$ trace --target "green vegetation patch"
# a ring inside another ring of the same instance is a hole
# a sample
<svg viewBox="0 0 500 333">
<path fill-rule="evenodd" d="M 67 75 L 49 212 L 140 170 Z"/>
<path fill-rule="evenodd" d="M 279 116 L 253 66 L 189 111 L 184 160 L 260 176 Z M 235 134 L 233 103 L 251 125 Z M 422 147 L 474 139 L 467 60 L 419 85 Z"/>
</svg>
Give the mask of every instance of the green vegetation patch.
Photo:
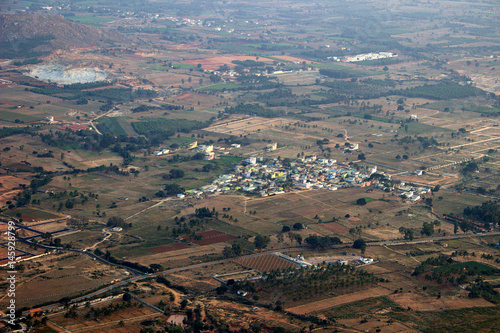
<svg viewBox="0 0 500 333">
<path fill-rule="evenodd" d="M 174 69 L 197 69 L 197 66 L 191 65 L 192 64 L 180 63 L 176 63 L 178 64 L 173 64 L 172 67 Z"/>
<path fill-rule="evenodd" d="M 496 268 L 489 266 L 485 264 L 473 261 L 467 262 L 461 262 L 453 263 L 449 265 L 434 268 L 433 270 L 438 273 L 443 273 L 448 274 L 446 273 L 462 272 L 465 270 L 474 275 L 483 275 L 488 276 L 493 275 L 500 274 L 500 270 Z"/>
<path fill-rule="evenodd" d="M 0 110 L 0 120 L 19 123 L 20 122 L 31 122 L 38 121 L 44 119 L 44 117 L 40 116 L 35 116 L 22 114 L 8 111 L 4 110 Z"/>
<path fill-rule="evenodd" d="M 391 300 L 385 296 L 378 297 L 368 298 L 363 300 L 357 301 L 336 307 L 324 313 L 329 319 L 350 319 L 363 317 L 370 314 L 389 308 L 393 311 L 402 310 L 402 308 L 396 303 Z"/>
<path fill-rule="evenodd" d="M 101 26 L 103 22 L 104 23 L 111 21 L 111 19 L 101 17 L 93 15 L 81 15 L 77 16 L 74 16 L 66 17 L 68 20 L 84 24 L 99 26 Z"/>
<path fill-rule="evenodd" d="M 33 216 L 37 218 L 44 219 L 54 219 L 60 217 L 60 216 L 51 213 L 38 210 L 29 208 L 19 208 L 17 209 L 5 212 L 5 215 L 9 216 L 14 217 L 18 216 L 18 214 L 23 214 Z"/>
<path fill-rule="evenodd" d="M 102 131 L 101 129 L 112 134 L 116 136 L 122 135 L 126 136 L 128 134 L 127 133 L 123 128 L 120 123 L 122 122 L 120 118 L 114 117 L 110 117 L 112 118 L 102 118 L 98 120 L 99 124 L 99 129 Z"/>
<path fill-rule="evenodd" d="M 161 136 L 165 138 L 173 135 L 179 132 L 188 133 L 193 130 L 200 129 L 204 127 L 203 123 L 198 121 L 185 119 L 174 119 L 157 118 L 149 120 L 138 122 L 133 122 L 132 125 L 138 134 L 147 136 L 148 137 L 152 137 Z"/>
<path fill-rule="evenodd" d="M 452 333 L 475 332 L 495 332 L 500 324 L 500 307 L 482 307 L 478 308 L 465 308 L 453 310 L 435 311 L 430 311 L 410 313 L 404 312 L 390 313 L 387 315 L 394 319 L 405 323 L 418 325 L 419 329 L 423 332 L 430 333 Z"/>
<path fill-rule="evenodd" d="M 345 69 L 337 67 L 335 68 L 320 68 L 319 71 L 320 74 L 323 75 L 333 78 L 339 79 L 356 78 L 369 76 L 374 75 L 378 75 L 386 73 L 383 71 L 374 72 L 370 72 L 354 70 Z"/>
<path fill-rule="evenodd" d="M 202 91 L 216 91 L 234 89 L 241 87 L 237 84 L 233 83 L 219 83 L 221 84 L 217 84 L 203 87 L 198 90 Z"/>
<path fill-rule="evenodd" d="M 400 90 L 392 91 L 393 94 L 414 98 L 425 98 L 437 100 L 443 100 L 464 98 L 478 96 L 486 96 L 486 93 L 482 90 L 471 85 L 462 85 L 455 83 L 441 81 L 436 84 L 424 85 Z"/>
</svg>

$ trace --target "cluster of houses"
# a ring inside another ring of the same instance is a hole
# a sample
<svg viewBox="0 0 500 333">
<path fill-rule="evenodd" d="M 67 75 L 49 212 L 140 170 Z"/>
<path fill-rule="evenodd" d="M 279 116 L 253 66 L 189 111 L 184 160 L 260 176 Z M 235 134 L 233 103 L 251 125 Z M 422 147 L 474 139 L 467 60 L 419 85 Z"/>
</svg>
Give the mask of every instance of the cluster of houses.
<svg viewBox="0 0 500 333">
<path fill-rule="evenodd" d="M 328 57 L 327 59 L 336 61 L 349 62 L 357 62 L 362 61 L 373 60 L 389 58 L 397 57 L 398 55 L 397 53 L 387 52 L 377 52 L 375 53 L 370 53 L 360 54 L 352 56 L 348 56 L 342 59 L 338 57 Z"/>
<path fill-rule="evenodd" d="M 319 159 L 314 155 L 292 161 L 277 159 L 269 159 L 265 160 L 261 157 L 250 157 L 235 167 L 232 173 L 222 175 L 212 183 L 201 188 L 193 194 L 224 192 L 240 190 L 246 192 L 255 193 L 261 196 L 270 196 L 284 193 L 285 187 L 292 186 L 300 190 L 325 188 L 334 191 L 339 187 L 354 186 L 371 186 L 370 176 L 377 171 L 377 167 L 359 169 L 343 164 L 337 164 L 336 160 Z"/>
<path fill-rule="evenodd" d="M 404 184 L 406 183 L 401 183 L 397 186 L 398 190 L 403 193 L 401 193 L 401 197 L 412 202 L 417 202 L 421 200 L 423 195 L 428 193 L 432 190 L 431 189 L 427 188 L 417 187 Z"/>
</svg>

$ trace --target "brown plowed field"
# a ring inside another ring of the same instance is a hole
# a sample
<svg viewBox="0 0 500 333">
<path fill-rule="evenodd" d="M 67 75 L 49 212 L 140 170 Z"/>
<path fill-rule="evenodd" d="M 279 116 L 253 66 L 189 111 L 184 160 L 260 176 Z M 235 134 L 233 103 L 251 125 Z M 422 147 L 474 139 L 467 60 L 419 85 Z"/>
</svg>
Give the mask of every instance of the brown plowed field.
<svg viewBox="0 0 500 333">
<path fill-rule="evenodd" d="M 210 231 L 199 232 L 201 233 L 196 233 L 196 236 L 201 236 L 203 237 L 199 240 L 191 240 L 191 242 L 201 246 L 224 242 L 226 242 L 237 239 L 235 238 L 237 237 L 213 230 L 208 230 Z"/>
<path fill-rule="evenodd" d="M 297 265 L 292 262 L 277 256 L 273 254 L 264 254 L 264 255 L 248 258 L 243 258 L 234 261 L 239 264 L 248 268 L 254 269 L 260 272 L 268 272 L 273 270 L 297 267 Z"/>
<path fill-rule="evenodd" d="M 173 244 L 162 245 L 150 248 L 151 251 L 158 253 L 169 252 L 184 249 L 189 248 L 190 246 L 186 244 L 182 243 L 171 243 Z"/>
<path fill-rule="evenodd" d="M 326 299 L 294 307 L 287 309 L 287 311 L 296 314 L 304 314 L 316 311 L 320 311 L 326 309 L 338 306 L 344 304 L 365 299 L 368 298 L 388 295 L 392 292 L 387 289 L 379 287 L 375 288 L 361 291 Z"/>
<path fill-rule="evenodd" d="M 330 222 L 332 223 L 328 223 L 322 224 L 322 226 L 331 231 L 335 233 L 348 233 L 350 229 L 340 224 L 335 222 Z"/>
</svg>

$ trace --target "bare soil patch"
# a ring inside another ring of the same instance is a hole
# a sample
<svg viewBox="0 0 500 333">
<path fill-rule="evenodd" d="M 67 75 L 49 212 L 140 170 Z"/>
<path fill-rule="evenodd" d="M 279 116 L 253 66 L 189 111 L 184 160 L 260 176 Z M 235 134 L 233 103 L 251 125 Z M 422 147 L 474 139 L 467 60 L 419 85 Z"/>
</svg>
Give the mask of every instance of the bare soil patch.
<svg viewBox="0 0 500 333">
<path fill-rule="evenodd" d="M 332 222 L 330 223 L 321 224 L 323 227 L 335 233 L 348 233 L 350 229 L 336 222 Z"/>
</svg>

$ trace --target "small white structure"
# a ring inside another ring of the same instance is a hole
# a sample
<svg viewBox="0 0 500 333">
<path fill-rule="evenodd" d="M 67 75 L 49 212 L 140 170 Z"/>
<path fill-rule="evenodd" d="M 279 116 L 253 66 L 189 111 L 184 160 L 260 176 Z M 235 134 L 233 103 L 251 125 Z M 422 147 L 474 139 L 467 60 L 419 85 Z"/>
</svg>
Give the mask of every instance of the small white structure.
<svg viewBox="0 0 500 333">
<path fill-rule="evenodd" d="M 246 162 L 252 165 L 256 164 L 257 160 L 257 158 L 255 157 L 251 157 L 247 159 Z"/>
<path fill-rule="evenodd" d="M 183 194 L 177 194 L 177 198 L 183 198 L 186 196 Z"/>
<path fill-rule="evenodd" d="M 417 176 L 421 176 L 423 174 L 423 170 L 416 170 L 415 173 Z"/>
<path fill-rule="evenodd" d="M 417 120 L 418 118 L 418 116 L 414 114 L 413 113 L 410 117 L 411 120 Z"/>
<path fill-rule="evenodd" d="M 113 232 L 119 232 L 123 230 L 121 227 L 115 227 L 111 229 Z"/>
<path fill-rule="evenodd" d="M 161 149 L 163 150 L 154 151 L 153 154 L 157 156 L 159 156 L 164 155 L 169 153 L 169 150 L 167 149 Z"/>
<path fill-rule="evenodd" d="M 266 147 L 266 151 L 273 151 L 277 149 L 277 143 L 271 143 L 273 144 L 268 144 Z"/>
<path fill-rule="evenodd" d="M 241 145 L 239 144 L 231 144 L 231 147 L 236 148 L 241 148 Z"/>
<path fill-rule="evenodd" d="M 372 258 L 368 258 L 360 257 L 360 261 L 364 263 L 365 264 L 370 264 L 374 262 L 374 261 Z"/>
<path fill-rule="evenodd" d="M 45 122 L 46 121 L 50 123 L 54 122 L 54 117 L 53 116 L 49 116 L 45 118 Z"/>
</svg>

